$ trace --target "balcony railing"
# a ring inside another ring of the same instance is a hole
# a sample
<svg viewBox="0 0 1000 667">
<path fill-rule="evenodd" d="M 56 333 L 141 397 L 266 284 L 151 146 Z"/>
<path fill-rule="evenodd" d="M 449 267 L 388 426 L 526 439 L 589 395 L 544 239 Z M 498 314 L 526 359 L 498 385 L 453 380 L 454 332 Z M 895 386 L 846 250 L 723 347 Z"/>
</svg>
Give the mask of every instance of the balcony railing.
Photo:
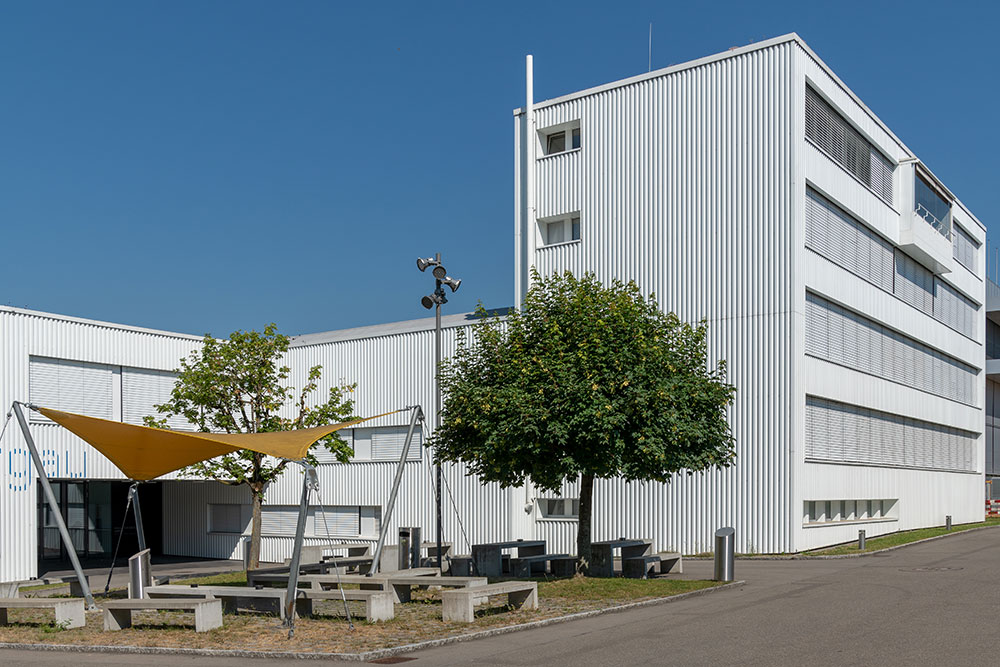
<svg viewBox="0 0 1000 667">
<path fill-rule="evenodd" d="M 940 220 L 925 206 L 918 201 L 915 207 L 915 213 L 922 218 L 936 230 L 946 238 L 951 239 L 951 230 L 949 225 L 945 222 Z"/>
</svg>

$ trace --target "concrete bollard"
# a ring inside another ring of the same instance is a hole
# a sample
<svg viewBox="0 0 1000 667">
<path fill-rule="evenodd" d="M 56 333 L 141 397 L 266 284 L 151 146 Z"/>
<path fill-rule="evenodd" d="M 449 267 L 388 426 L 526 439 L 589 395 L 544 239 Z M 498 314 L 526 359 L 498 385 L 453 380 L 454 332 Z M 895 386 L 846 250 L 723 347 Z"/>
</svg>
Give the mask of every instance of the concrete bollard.
<svg viewBox="0 0 1000 667">
<path fill-rule="evenodd" d="M 731 527 L 725 527 L 717 530 L 715 534 L 715 546 L 714 579 L 717 581 L 729 582 L 734 580 L 735 530 Z"/>
<path fill-rule="evenodd" d="M 859 530 L 858 535 L 858 549 L 862 551 L 866 550 L 866 535 L 865 530 Z"/>
<path fill-rule="evenodd" d="M 950 515 L 946 515 L 946 519 L 945 526 L 947 531 L 951 531 L 952 529 L 952 516 Z"/>
</svg>

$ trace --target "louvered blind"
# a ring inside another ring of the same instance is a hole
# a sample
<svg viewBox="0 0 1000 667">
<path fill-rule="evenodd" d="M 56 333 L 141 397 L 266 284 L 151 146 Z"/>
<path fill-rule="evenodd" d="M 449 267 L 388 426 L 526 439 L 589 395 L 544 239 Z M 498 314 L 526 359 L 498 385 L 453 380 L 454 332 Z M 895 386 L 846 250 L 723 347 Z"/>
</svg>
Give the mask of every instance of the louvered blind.
<svg viewBox="0 0 1000 667">
<path fill-rule="evenodd" d="M 934 315 L 934 277 L 932 273 L 912 258 L 897 249 L 895 255 L 895 281 L 894 294 L 906 302 L 928 314 Z"/>
<path fill-rule="evenodd" d="M 177 378 L 177 374 L 167 371 L 132 368 L 122 368 L 122 421 L 133 424 L 142 425 L 144 417 L 152 416 L 158 419 L 162 417 L 154 406 L 168 401 Z M 175 415 L 166 421 L 170 429 L 183 430 L 196 430 L 183 416 Z"/>
<path fill-rule="evenodd" d="M 238 504 L 208 504 L 209 532 L 222 533 L 243 533 L 248 529 L 252 516 L 252 507 Z"/>
<path fill-rule="evenodd" d="M 892 186 L 893 164 L 862 135 L 839 113 L 815 91 L 810 87 L 806 87 L 805 114 L 806 136 L 843 167 L 872 189 L 885 202 L 892 204 Z"/>
<path fill-rule="evenodd" d="M 968 365 L 852 311 L 844 308 L 812 293 L 807 293 L 806 314 L 806 352 L 811 355 L 863 372 L 953 400 L 972 405 L 976 399 L 977 370 Z"/>
<path fill-rule="evenodd" d="M 831 202 L 811 189 L 806 192 L 806 246 L 828 259 L 888 292 L 893 292 L 893 246 L 880 236 L 853 218 Z"/>
<path fill-rule="evenodd" d="M 976 339 L 976 317 L 978 310 L 978 306 L 955 289 L 940 279 L 935 278 L 935 286 L 934 317 L 940 321 L 970 338 Z"/>
<path fill-rule="evenodd" d="M 977 271 L 977 262 L 979 243 L 970 235 L 958 225 L 953 225 L 952 235 L 953 245 L 953 257 L 967 268 L 975 274 Z"/>
<path fill-rule="evenodd" d="M 806 459 L 819 461 L 870 464 L 883 466 L 927 468 L 968 472 L 976 472 L 975 451 L 978 434 L 853 405 L 815 397 L 807 397 L 805 419 Z"/>
<path fill-rule="evenodd" d="M 29 401 L 44 407 L 105 419 L 115 419 L 113 390 L 116 366 L 40 357 L 29 357 Z M 32 419 L 46 419 L 32 411 Z"/>
<path fill-rule="evenodd" d="M 361 513 L 363 508 L 359 506 L 326 506 L 322 510 L 318 507 L 309 507 L 306 518 L 305 535 L 311 537 L 326 537 L 329 532 L 330 537 L 358 536 L 361 532 Z M 263 506 L 262 511 L 262 535 L 274 536 L 294 537 L 297 523 L 299 508 L 295 506 Z"/>
<path fill-rule="evenodd" d="M 382 427 L 371 429 L 371 460 L 399 460 L 405 443 L 408 427 Z M 420 457 L 421 433 L 418 429 L 414 434 L 407 457 L 409 459 L 415 459 Z"/>
</svg>

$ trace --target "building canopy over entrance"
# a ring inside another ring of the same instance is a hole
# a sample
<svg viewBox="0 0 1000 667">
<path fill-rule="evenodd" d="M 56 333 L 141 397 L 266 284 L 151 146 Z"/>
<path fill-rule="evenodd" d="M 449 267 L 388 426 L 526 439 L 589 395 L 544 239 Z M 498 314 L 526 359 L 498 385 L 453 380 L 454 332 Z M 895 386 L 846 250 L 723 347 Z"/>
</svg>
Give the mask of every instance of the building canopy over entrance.
<svg viewBox="0 0 1000 667">
<path fill-rule="evenodd" d="M 137 481 L 146 481 L 204 460 L 246 449 L 276 457 L 294 460 L 303 460 L 312 444 L 338 430 L 385 415 L 358 419 L 341 423 L 289 431 L 246 434 L 226 434 L 172 431 L 111 421 L 39 407 L 38 411 L 75 434 L 98 450 L 130 478 Z"/>
</svg>

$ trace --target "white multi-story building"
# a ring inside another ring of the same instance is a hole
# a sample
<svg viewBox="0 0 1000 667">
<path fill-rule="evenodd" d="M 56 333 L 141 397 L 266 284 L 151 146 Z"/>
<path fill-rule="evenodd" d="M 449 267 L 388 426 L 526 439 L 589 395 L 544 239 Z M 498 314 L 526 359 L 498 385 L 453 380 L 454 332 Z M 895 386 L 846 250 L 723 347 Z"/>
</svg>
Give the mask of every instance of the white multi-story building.
<svg viewBox="0 0 1000 667">
<path fill-rule="evenodd" d="M 595 537 L 639 536 L 687 553 L 709 550 L 716 527 L 734 525 L 740 551 L 784 552 L 847 541 L 863 527 L 868 535 L 983 517 L 985 336 L 984 227 L 796 35 L 790 35 L 540 103 L 515 111 L 515 302 L 520 302 L 534 265 L 539 271 L 592 271 L 602 279 L 631 279 L 684 319 L 709 321 L 712 357 L 726 359 L 738 396 L 729 414 L 737 444 L 737 462 L 728 470 L 677 476 L 670 484 L 599 481 L 595 490 Z M 51 407 L 138 423 L 169 390 L 177 360 L 199 344 L 191 337 L 7 308 L 0 310 L 0 401 L 28 400 Z M 376 414 L 414 402 L 424 405 L 433 430 L 432 321 L 421 320 L 297 337 L 287 357 L 297 383 L 315 363 L 327 369 L 320 395 L 335 383 L 356 382 L 357 414 Z M 461 553 L 472 542 L 518 537 L 547 539 L 553 551 L 575 550 L 575 483 L 567 482 L 560 497 L 539 495 L 532 487 L 505 490 L 481 484 L 458 467 L 446 467 L 445 535 Z M 239 558 L 249 521 L 248 496 L 242 488 L 171 478 L 143 487 L 153 548 L 168 554 Z M 39 419 L 31 425 L 81 551 L 100 556 L 109 552 L 125 505 L 122 477 L 102 456 L 54 425 Z M 352 430 L 356 461 L 320 465 L 321 494 L 332 533 L 341 539 L 372 540 L 381 522 L 405 414 Z M 9 429 L 0 446 L 0 581 L 33 576 L 39 556 L 59 556 L 19 434 Z M 292 471 L 268 490 L 263 556 L 271 561 L 287 555 L 300 482 Z M 413 451 L 392 525 L 434 526 L 429 454 Z M 458 331 L 472 323 L 468 316 L 445 317 L 445 353 L 453 349 Z M 306 528 L 314 540 L 327 534 L 318 507 Z"/>
</svg>

